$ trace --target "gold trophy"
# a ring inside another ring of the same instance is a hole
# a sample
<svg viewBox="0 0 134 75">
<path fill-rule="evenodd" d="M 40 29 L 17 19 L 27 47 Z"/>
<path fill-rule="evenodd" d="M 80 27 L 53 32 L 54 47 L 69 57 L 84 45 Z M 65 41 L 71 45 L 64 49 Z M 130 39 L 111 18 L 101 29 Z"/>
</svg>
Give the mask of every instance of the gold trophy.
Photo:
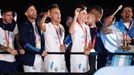
<svg viewBox="0 0 134 75">
<path fill-rule="evenodd" d="M 121 48 L 118 49 L 126 50 L 127 50 L 127 51 L 131 49 L 131 48 L 128 43 L 127 40 L 123 40 L 123 45 L 119 47 Z"/>
</svg>

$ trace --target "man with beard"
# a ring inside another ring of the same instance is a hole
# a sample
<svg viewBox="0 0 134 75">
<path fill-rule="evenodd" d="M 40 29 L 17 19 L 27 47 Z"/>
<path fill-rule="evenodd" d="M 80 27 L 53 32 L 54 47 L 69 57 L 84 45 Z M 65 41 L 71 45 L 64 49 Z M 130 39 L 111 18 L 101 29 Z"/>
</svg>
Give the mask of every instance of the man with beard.
<svg viewBox="0 0 134 75">
<path fill-rule="evenodd" d="M 17 65 L 15 63 L 16 59 L 15 58 L 16 54 L 17 56 L 18 54 L 15 48 L 14 47 L 14 40 L 16 36 L 17 38 L 18 32 L 18 28 L 14 19 L 13 18 L 13 12 L 10 8 L 7 8 L 3 9 L 1 13 L 2 17 L 0 20 L 0 37 L 1 35 L 0 40 L 0 53 L 1 51 L 0 58 L 0 72 L 16 72 L 17 70 Z"/>
<path fill-rule="evenodd" d="M 41 72 L 42 70 L 43 65 L 42 67 L 43 61 L 41 55 L 44 49 L 44 40 L 43 35 L 42 35 L 37 23 L 37 12 L 35 6 L 31 4 L 29 4 L 26 8 L 26 10 L 24 11 L 26 18 L 26 19 L 19 27 L 20 41 L 24 50 L 23 50 L 19 52 L 23 55 L 20 55 L 20 61 L 23 65 L 25 73 L 26 72 Z"/>
<path fill-rule="evenodd" d="M 114 18 L 114 16 L 111 16 L 107 17 L 104 23 L 105 27 L 104 26 L 103 32 L 107 34 L 103 35 L 102 36 L 104 45 L 105 43 L 105 48 L 111 53 L 116 52 L 116 50 L 121 50 L 119 51 L 124 50 L 126 50 L 121 46 L 126 46 L 131 48 L 128 50 L 134 52 L 133 50 L 134 48 L 133 44 L 134 46 L 134 39 L 133 41 L 134 35 L 134 20 L 132 19 L 133 15 L 132 8 L 131 6 L 124 6 L 121 12 L 121 17 L 123 17 L 119 19 L 121 20 L 113 22 Z M 110 54 L 108 58 L 108 63 L 106 64 L 110 65 L 112 64 L 111 59 L 112 61 L 112 57 Z M 108 31 L 110 28 L 110 32 Z M 118 64 L 117 62 L 116 64 Z"/>
</svg>

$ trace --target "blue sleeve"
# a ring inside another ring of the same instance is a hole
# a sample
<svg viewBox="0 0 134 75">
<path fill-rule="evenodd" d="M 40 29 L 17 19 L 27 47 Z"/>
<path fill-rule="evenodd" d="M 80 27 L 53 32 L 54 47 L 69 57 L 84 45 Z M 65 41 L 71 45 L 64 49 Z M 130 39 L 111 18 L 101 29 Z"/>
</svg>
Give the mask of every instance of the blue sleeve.
<svg viewBox="0 0 134 75">
<path fill-rule="evenodd" d="M 33 52 L 33 51 L 37 52 L 40 52 L 40 49 L 36 48 L 30 44 L 29 43 L 25 43 L 27 44 L 23 47 L 26 49 Z"/>
<path fill-rule="evenodd" d="M 24 49 L 32 53 L 36 53 L 40 51 L 41 50 L 35 47 L 34 46 L 33 41 L 32 43 L 29 39 L 29 35 L 31 34 L 30 32 L 33 32 L 30 30 L 30 31 L 29 33 L 29 30 L 28 26 L 24 24 L 20 26 L 19 30 L 21 43 Z"/>
</svg>

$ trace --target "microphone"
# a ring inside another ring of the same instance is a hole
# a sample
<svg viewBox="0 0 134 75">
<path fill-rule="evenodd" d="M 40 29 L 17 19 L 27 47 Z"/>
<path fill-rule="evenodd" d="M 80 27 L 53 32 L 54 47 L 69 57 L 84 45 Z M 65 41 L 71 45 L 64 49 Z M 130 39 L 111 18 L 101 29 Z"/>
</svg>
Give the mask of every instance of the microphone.
<svg viewBox="0 0 134 75">
<path fill-rule="evenodd" d="M 120 9 L 122 9 L 123 6 L 121 4 L 116 11 L 112 14 L 112 16 L 116 16 L 115 15 Z"/>
</svg>

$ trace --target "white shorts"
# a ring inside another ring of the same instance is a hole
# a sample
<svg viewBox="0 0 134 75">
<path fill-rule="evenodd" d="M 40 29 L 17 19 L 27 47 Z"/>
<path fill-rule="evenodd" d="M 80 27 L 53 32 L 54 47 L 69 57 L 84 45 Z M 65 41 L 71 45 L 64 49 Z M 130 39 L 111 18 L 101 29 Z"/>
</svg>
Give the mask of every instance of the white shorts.
<svg viewBox="0 0 134 75">
<path fill-rule="evenodd" d="M 70 59 L 71 65 L 71 72 L 75 72 L 80 73 L 89 71 L 89 67 L 90 69 L 89 64 L 88 56 L 84 55 L 71 55 Z"/>
<path fill-rule="evenodd" d="M 64 55 L 56 55 L 53 54 L 45 56 L 44 61 L 45 72 L 67 72 L 66 64 L 65 63 L 65 59 Z"/>
<path fill-rule="evenodd" d="M 25 72 L 43 72 L 43 67 L 44 69 L 43 64 L 43 62 L 42 57 L 38 54 L 36 54 L 35 57 L 34 65 L 33 66 L 23 65 L 24 71 Z"/>
</svg>

